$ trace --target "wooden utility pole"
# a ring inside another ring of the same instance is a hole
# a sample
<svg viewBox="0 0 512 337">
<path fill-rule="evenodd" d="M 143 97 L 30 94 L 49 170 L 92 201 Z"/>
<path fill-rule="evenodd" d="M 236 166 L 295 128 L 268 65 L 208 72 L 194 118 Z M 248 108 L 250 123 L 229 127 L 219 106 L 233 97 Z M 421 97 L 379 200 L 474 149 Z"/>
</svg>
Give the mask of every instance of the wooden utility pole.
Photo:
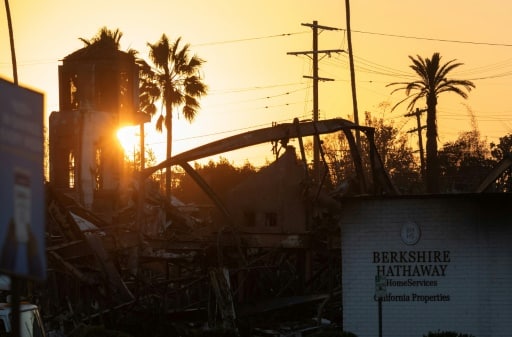
<svg viewBox="0 0 512 337">
<path fill-rule="evenodd" d="M 344 51 L 339 49 L 325 50 L 318 50 L 318 40 L 319 30 L 340 30 L 336 28 L 318 25 L 318 21 L 313 21 L 313 23 L 303 23 L 302 26 L 307 26 L 312 28 L 313 32 L 313 51 L 289 52 L 286 54 L 291 55 L 308 55 L 312 54 L 313 66 L 313 76 L 302 76 L 313 80 L 313 121 L 316 122 L 319 120 L 319 103 L 318 85 L 319 81 L 333 81 L 333 79 L 319 77 L 318 72 L 318 54 L 326 54 L 342 52 Z M 314 136 L 313 145 L 313 176 L 316 182 L 320 183 L 320 147 L 318 136 Z"/>
<path fill-rule="evenodd" d="M 354 121 L 356 125 L 359 125 L 358 109 L 357 100 L 356 90 L 355 73 L 353 57 L 353 53 L 351 36 L 350 15 L 350 5 L 349 0 L 345 0 L 346 14 L 347 37 L 349 60 L 351 80 L 352 96 L 353 105 Z M 359 130 L 356 130 L 356 143 L 359 151 L 361 151 L 360 134 Z"/>
<path fill-rule="evenodd" d="M 14 42 L 14 38 L 12 24 L 10 9 L 8 0 L 5 0 L 5 4 L 6 12 L 8 27 L 10 43 L 13 72 L 13 78 L 14 84 L 18 85 L 17 65 L 16 58 Z"/>
<path fill-rule="evenodd" d="M 11 290 L 12 296 L 11 303 L 13 308 L 12 315 L 12 320 L 11 325 L 12 336 L 17 337 L 21 336 L 20 313 L 20 308 L 21 300 L 20 296 L 21 288 L 21 279 L 17 276 L 10 276 L 11 284 Z M 14 38 L 12 22 L 10 10 L 9 1 L 5 0 L 5 5 L 7 20 L 9 34 L 11 54 L 13 75 L 13 81 L 16 86 L 18 85 L 17 63 L 16 58 L 14 42 Z"/>
<path fill-rule="evenodd" d="M 426 109 L 422 109 L 416 108 L 415 112 L 411 112 L 405 115 L 405 117 L 417 116 L 416 117 L 417 125 L 416 129 L 409 130 L 408 133 L 417 132 L 418 132 L 418 139 L 420 156 L 421 172 L 422 179 L 425 181 L 426 176 L 425 175 L 425 164 L 424 153 L 422 137 L 422 130 L 426 128 L 426 125 L 424 126 L 421 125 L 421 118 L 420 118 L 422 113 L 427 111 Z"/>
</svg>

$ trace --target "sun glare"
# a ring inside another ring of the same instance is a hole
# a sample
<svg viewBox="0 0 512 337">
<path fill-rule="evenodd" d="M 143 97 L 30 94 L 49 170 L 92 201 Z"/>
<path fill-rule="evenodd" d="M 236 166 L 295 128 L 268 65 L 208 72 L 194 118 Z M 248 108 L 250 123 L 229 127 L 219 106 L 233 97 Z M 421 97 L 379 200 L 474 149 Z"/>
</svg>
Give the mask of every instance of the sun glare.
<svg viewBox="0 0 512 337">
<path fill-rule="evenodd" d="M 117 137 L 123 149 L 126 154 L 132 154 L 136 151 L 138 151 L 139 141 L 139 130 L 138 126 L 131 126 L 127 127 L 120 128 L 117 132 Z"/>
</svg>

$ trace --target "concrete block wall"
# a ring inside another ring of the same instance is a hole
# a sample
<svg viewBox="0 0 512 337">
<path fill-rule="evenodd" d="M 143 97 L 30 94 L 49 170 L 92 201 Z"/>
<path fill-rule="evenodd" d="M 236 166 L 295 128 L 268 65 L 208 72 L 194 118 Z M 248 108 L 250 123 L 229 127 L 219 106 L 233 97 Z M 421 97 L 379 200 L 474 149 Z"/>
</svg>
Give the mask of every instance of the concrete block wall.
<svg viewBox="0 0 512 337">
<path fill-rule="evenodd" d="M 375 275 L 385 276 L 386 291 L 382 305 L 382 324 L 384 336 L 407 337 L 421 337 L 431 331 L 454 331 L 473 334 L 478 337 L 493 336 L 510 336 L 512 332 L 512 241 L 512 195 L 451 195 L 447 196 L 390 197 L 384 198 L 348 198 L 342 201 L 343 209 L 340 222 L 342 247 L 343 324 L 346 331 L 350 331 L 361 337 L 378 336 L 378 302 L 375 296 Z"/>
</svg>

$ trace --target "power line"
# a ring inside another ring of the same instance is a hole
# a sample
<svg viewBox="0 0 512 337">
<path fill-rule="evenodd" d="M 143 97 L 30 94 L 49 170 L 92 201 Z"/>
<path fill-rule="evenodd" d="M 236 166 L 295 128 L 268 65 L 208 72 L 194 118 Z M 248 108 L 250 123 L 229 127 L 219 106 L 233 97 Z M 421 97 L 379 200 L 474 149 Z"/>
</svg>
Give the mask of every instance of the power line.
<svg viewBox="0 0 512 337">
<path fill-rule="evenodd" d="M 173 141 L 177 142 L 190 140 L 215 136 L 232 133 L 243 131 L 258 129 L 264 127 L 268 127 L 270 123 L 265 123 L 263 124 L 255 125 L 242 128 L 233 129 L 215 132 L 214 133 L 204 134 L 177 139 L 173 140 Z M 164 141 L 160 141 L 162 142 L 154 142 L 148 143 L 148 145 L 163 144 L 166 142 Z M 277 121 L 277 123 L 284 123 L 288 122 L 289 124 L 290 120 L 288 119 L 286 120 Z"/>
<path fill-rule="evenodd" d="M 224 102 L 215 104 L 211 104 L 207 107 L 223 106 L 223 108 L 227 104 L 236 104 L 252 102 L 271 99 L 281 97 L 288 96 L 293 93 L 307 90 L 307 87 L 303 87 L 295 90 L 290 90 L 283 93 L 276 94 L 272 95 L 267 95 L 267 96 L 248 99 L 244 100 L 234 101 Z"/>
<path fill-rule="evenodd" d="M 506 43 L 499 43 L 475 41 L 470 41 L 447 39 L 432 38 L 424 37 L 412 36 L 397 34 L 384 33 L 356 30 L 352 30 L 352 32 L 363 34 L 409 39 L 444 42 L 451 43 L 481 45 L 505 47 L 512 47 L 512 44 Z M 307 34 L 309 31 L 303 31 L 299 32 L 285 33 L 254 37 L 250 37 L 230 40 L 209 42 L 201 43 L 192 45 L 192 47 L 197 47 L 210 46 L 235 43 L 257 40 L 274 38 L 291 36 L 294 35 Z M 58 62 L 53 60 L 34 60 L 30 61 L 24 62 L 20 65 L 33 65 Z M 346 30 L 342 28 L 337 28 L 333 30 L 346 32 Z M 0 65 L 7 65 L 7 63 L 0 62 Z"/>
<path fill-rule="evenodd" d="M 468 80 L 483 80 L 499 78 L 511 76 L 512 72 L 510 69 L 510 59 L 497 63 L 478 67 L 458 72 L 456 76 L 468 77 Z M 410 72 L 394 69 L 356 56 L 356 70 L 371 74 L 395 77 L 400 77 L 405 79 L 414 78 L 415 76 Z M 347 60 L 343 59 L 344 55 L 335 57 L 330 61 L 324 62 L 333 66 L 347 66 Z M 485 74 L 494 71 L 504 70 L 501 72 L 487 75 Z M 471 77 L 472 74 L 475 77 Z"/>
<path fill-rule="evenodd" d="M 469 80 L 483 80 L 511 76 L 512 72 L 506 68 L 509 60 L 498 63 L 469 70 L 465 72 L 476 76 Z M 482 45 L 504 47 L 511 47 L 512 44 L 456 40 L 421 37 L 396 34 L 379 33 L 359 30 L 352 30 L 353 33 L 376 35 L 396 38 L 421 40 L 478 45 Z M 356 56 L 356 66 L 357 70 L 380 75 L 403 77 L 410 77 L 405 72 L 375 63 L 366 59 Z M 221 41 L 204 43 L 193 45 L 196 47 L 210 46 L 259 40 L 265 39 L 269 39 L 309 33 L 307 31 L 278 34 Z M 228 89 L 233 93 L 256 90 L 267 89 L 275 87 L 284 86 L 289 84 L 279 84 L 268 86 L 258 86 L 246 88 L 234 89 Z M 48 64 L 58 62 L 45 59 L 28 60 L 17 65 L 20 66 L 30 66 L 42 64 Z M 332 59 L 328 59 L 323 62 L 327 63 L 331 63 L 339 65 L 344 62 L 346 55 L 342 53 L 340 56 L 336 55 Z M 482 76 L 493 70 L 503 70 L 499 73 Z M 217 92 L 210 92 L 209 95 L 219 94 L 223 94 L 222 90 Z M 305 99 L 305 102 L 310 102 L 310 100 Z M 379 81 L 367 81 L 374 83 Z M 231 92 L 225 91 L 226 95 Z M 342 31 L 346 31 L 343 29 L 336 29 Z M 336 80 L 340 82 L 345 80 Z M 264 98 L 252 99 L 255 100 Z M 276 97 L 276 95 L 270 97 Z"/>
<path fill-rule="evenodd" d="M 256 90 L 267 89 L 289 86 L 305 85 L 301 82 L 296 82 L 294 83 L 288 83 L 271 85 L 263 86 L 255 86 L 251 87 L 239 88 L 227 89 L 210 91 L 208 94 L 209 95 L 224 94 L 237 93 Z"/>
<path fill-rule="evenodd" d="M 473 78 L 468 79 L 472 81 L 479 80 L 483 80 L 499 78 L 505 77 L 512 76 L 512 71 L 511 71 L 503 73 L 492 75 L 479 77 Z"/>
<path fill-rule="evenodd" d="M 192 45 L 194 47 L 199 47 L 217 45 L 234 43 L 258 40 L 271 38 L 282 37 L 308 33 L 306 32 L 295 32 L 293 33 L 286 33 L 271 35 L 258 37 L 254 37 L 238 39 L 221 41 L 196 44 Z"/>
<path fill-rule="evenodd" d="M 410 39 L 421 40 L 454 43 L 466 44 L 481 45 L 493 46 L 508 47 L 512 47 L 512 44 L 502 43 L 479 42 L 475 41 L 452 40 L 448 39 L 429 38 L 425 37 L 410 36 L 394 34 L 382 33 L 363 31 L 356 30 L 352 30 L 352 32 L 360 33 L 362 34 L 377 35 L 391 37 Z"/>
</svg>

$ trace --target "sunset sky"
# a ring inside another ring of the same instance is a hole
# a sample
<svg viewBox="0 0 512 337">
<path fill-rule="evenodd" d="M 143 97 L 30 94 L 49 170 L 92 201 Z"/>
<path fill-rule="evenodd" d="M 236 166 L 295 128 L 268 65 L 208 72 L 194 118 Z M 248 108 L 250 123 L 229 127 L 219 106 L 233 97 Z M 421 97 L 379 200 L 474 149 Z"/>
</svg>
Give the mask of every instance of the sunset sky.
<svg viewBox="0 0 512 337">
<path fill-rule="evenodd" d="M 58 109 L 58 66 L 63 57 L 84 46 L 79 37 L 90 39 L 104 26 L 112 30 L 119 29 L 122 33 L 121 50 L 136 49 L 141 57 L 148 59 L 147 42 L 155 43 L 164 32 L 172 41 L 179 37 L 191 46 L 191 50 L 206 61 L 202 71 L 205 83 L 209 86 L 209 94 L 201 100 L 202 109 L 193 124 L 186 123 L 183 118 L 175 119 L 174 154 L 220 138 L 270 125 L 274 122 L 291 122 L 293 118 L 308 119 L 312 117 L 312 80 L 302 77 L 312 75 L 312 62 L 310 57 L 287 55 L 288 52 L 312 50 L 312 29 L 300 24 L 316 22 L 340 30 L 322 31 L 319 37 L 319 49 L 347 49 L 345 0 L 262 0 L 258 1 L 234 0 L 189 1 L 75 0 L 10 0 L 13 23 L 19 83 L 45 93 L 46 115 Z M 376 117 L 381 117 L 405 131 L 415 127 L 414 119 L 404 118 L 406 105 L 391 112 L 389 106 L 404 98 L 403 93 L 390 94 L 389 82 L 412 80 L 408 55 L 427 57 L 438 51 L 446 62 L 454 58 L 465 64 L 452 73 L 454 78 L 472 80 L 476 86 L 467 101 L 451 93 L 440 97 L 438 108 L 440 144 L 455 139 L 460 132 L 471 130 L 470 116 L 472 112 L 483 135 L 490 142 L 512 132 L 512 37 L 509 30 L 512 17 L 512 2 L 505 0 L 450 0 L 412 1 L 352 0 L 351 5 L 352 38 L 356 70 L 357 92 L 360 121 L 364 119 L 364 112 L 369 111 Z M 348 117 L 353 114 L 347 53 L 332 54 L 321 57 L 319 64 L 319 76 L 335 80 L 319 83 L 320 118 Z M 11 59 L 5 11 L 3 7 L 0 13 L 0 77 L 12 80 Z M 258 162 L 273 158 L 268 144 L 260 151 L 224 155 L 230 160 Z M 148 146 L 155 149 L 161 161 L 163 137 L 148 137 Z M 154 122 L 146 127 L 148 133 L 154 131 Z"/>
</svg>

